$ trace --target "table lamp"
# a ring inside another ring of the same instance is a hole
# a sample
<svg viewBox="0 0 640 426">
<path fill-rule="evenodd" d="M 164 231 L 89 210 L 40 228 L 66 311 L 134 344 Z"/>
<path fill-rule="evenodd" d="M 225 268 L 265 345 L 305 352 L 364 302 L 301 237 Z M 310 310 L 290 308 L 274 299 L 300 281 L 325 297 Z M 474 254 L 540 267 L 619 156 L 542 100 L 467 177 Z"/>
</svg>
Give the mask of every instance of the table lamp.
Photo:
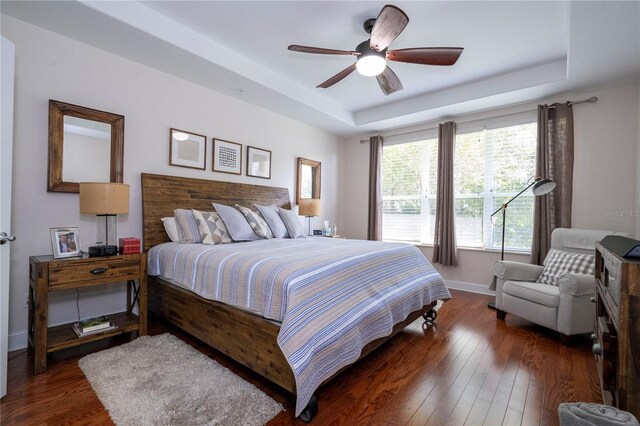
<svg viewBox="0 0 640 426">
<path fill-rule="evenodd" d="M 320 215 L 320 199 L 311 199 L 299 199 L 299 215 L 305 216 L 309 218 L 309 235 L 313 235 L 313 218 Z"/>
<path fill-rule="evenodd" d="M 89 256 L 97 256 L 114 255 L 118 253 L 117 240 L 117 228 L 116 215 L 121 214 L 127 214 L 129 206 L 129 185 L 118 183 L 81 182 L 79 191 L 80 195 L 80 214 L 94 214 L 98 216 L 97 242 L 95 246 L 89 247 Z"/>
</svg>

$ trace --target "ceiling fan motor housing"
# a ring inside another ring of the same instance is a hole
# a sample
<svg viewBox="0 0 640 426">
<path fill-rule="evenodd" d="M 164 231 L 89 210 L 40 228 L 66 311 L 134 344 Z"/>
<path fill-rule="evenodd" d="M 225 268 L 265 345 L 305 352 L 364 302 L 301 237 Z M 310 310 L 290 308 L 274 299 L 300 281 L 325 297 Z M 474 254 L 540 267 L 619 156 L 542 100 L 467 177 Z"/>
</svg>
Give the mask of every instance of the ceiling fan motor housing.
<svg viewBox="0 0 640 426">
<path fill-rule="evenodd" d="M 360 58 L 365 56 L 369 56 L 373 55 L 383 57 L 381 58 L 386 59 L 386 55 L 387 49 L 384 49 L 379 52 L 374 49 L 370 48 L 370 40 L 365 40 L 356 47 L 355 51 L 361 54 L 357 57 Z"/>
</svg>

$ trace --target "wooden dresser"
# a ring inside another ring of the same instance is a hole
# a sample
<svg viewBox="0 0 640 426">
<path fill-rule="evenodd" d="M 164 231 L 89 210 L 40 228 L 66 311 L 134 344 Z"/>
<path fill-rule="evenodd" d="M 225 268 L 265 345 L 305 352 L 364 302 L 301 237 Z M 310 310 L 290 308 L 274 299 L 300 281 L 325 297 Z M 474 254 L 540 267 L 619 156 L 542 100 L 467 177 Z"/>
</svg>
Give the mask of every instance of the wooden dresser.
<svg viewBox="0 0 640 426">
<path fill-rule="evenodd" d="M 596 243 L 596 266 L 595 270 L 597 291 L 594 300 L 596 304 L 596 319 L 593 350 L 597 363 L 604 403 L 630 412 L 640 419 L 640 261 L 626 259 Z"/>
</svg>

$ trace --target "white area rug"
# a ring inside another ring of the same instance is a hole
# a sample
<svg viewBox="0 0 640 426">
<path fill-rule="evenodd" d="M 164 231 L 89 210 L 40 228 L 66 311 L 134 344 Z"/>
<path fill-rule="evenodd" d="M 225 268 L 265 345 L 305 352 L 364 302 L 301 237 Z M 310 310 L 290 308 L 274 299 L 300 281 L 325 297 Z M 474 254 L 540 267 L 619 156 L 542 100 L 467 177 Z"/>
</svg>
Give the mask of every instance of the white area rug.
<svg viewBox="0 0 640 426">
<path fill-rule="evenodd" d="M 79 364 L 102 403 L 109 412 L 112 420 L 119 426 L 144 425 L 263 425 L 282 410 L 282 406 L 251 384 L 170 334 L 156 336 L 143 336 L 129 343 L 83 357 Z"/>
</svg>

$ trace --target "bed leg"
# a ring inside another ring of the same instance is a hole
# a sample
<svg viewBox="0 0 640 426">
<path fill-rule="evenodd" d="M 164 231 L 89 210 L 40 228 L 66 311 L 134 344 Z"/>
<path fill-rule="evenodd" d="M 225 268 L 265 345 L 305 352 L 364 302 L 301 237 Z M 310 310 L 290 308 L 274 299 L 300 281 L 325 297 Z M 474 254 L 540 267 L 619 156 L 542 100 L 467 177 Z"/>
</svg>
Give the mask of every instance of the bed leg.
<svg viewBox="0 0 640 426">
<path fill-rule="evenodd" d="M 313 395 L 305 408 L 299 416 L 300 420 L 306 423 L 310 423 L 317 414 L 318 410 L 317 398 Z"/>
</svg>

